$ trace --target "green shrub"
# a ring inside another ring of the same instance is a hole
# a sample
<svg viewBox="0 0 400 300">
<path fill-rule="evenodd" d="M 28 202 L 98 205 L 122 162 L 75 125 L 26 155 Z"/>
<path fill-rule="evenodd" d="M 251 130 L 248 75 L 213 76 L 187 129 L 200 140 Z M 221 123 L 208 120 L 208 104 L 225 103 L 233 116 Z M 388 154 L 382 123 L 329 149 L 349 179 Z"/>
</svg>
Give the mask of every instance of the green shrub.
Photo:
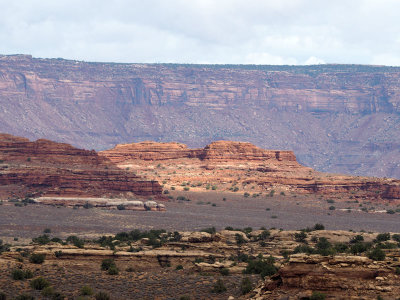
<svg viewBox="0 0 400 300">
<path fill-rule="evenodd" d="M 42 277 L 38 277 L 34 279 L 30 282 L 31 287 L 36 290 L 41 290 L 49 286 L 50 286 L 50 284 L 47 280 Z"/>
<path fill-rule="evenodd" d="M 119 273 L 119 272 L 118 268 L 114 265 L 115 266 L 110 266 L 108 270 L 108 274 L 111 275 L 118 275 Z"/>
<path fill-rule="evenodd" d="M 71 236 L 67 237 L 66 241 L 69 243 L 71 243 L 78 248 L 84 248 L 84 242 L 83 240 L 76 236 Z"/>
<path fill-rule="evenodd" d="M 50 241 L 49 235 L 45 234 L 43 235 L 42 235 L 32 239 L 33 242 L 36 243 L 41 244 L 39 245 L 44 245 L 50 243 L 51 239 Z"/>
<path fill-rule="evenodd" d="M 316 245 L 316 253 L 317 253 L 324 256 L 332 255 L 336 252 L 335 251 L 332 247 L 331 243 L 324 237 L 320 237 Z"/>
<path fill-rule="evenodd" d="M 329 210 L 335 210 L 336 209 L 335 206 L 331 206 L 330 205 Z"/>
<path fill-rule="evenodd" d="M 358 242 L 354 244 L 350 247 L 350 252 L 355 255 L 365 252 L 371 248 L 371 243 Z"/>
<path fill-rule="evenodd" d="M 350 243 L 354 244 L 355 243 L 363 242 L 364 241 L 364 237 L 361 235 L 357 235 L 351 239 L 350 242 Z"/>
<path fill-rule="evenodd" d="M 380 235 L 379 233 L 374 241 L 375 242 L 381 242 L 385 241 L 390 240 L 390 233 L 380 233 Z"/>
<path fill-rule="evenodd" d="M 55 293 L 55 291 L 53 287 L 52 286 L 48 286 L 44 288 L 43 287 L 41 294 L 43 295 L 41 296 L 49 297 L 54 295 Z"/>
<path fill-rule="evenodd" d="M 183 266 L 181 265 L 177 265 L 176 268 L 176 270 L 182 270 L 183 268 Z"/>
<path fill-rule="evenodd" d="M 23 270 L 19 269 L 13 269 L 11 273 L 11 277 L 15 280 L 23 280 L 25 279 L 24 272 Z"/>
<path fill-rule="evenodd" d="M 45 254 L 33 253 L 30 256 L 29 260 L 31 263 L 38 264 L 42 264 L 44 262 L 45 258 Z"/>
<path fill-rule="evenodd" d="M 123 204 L 119 204 L 118 206 L 117 204 L 117 210 L 125 210 L 126 209 L 124 205 Z"/>
<path fill-rule="evenodd" d="M 301 233 L 296 233 L 294 234 L 295 240 L 295 241 L 303 243 L 306 242 L 307 234 L 303 231 L 299 232 Z"/>
<path fill-rule="evenodd" d="M 316 230 L 324 230 L 325 228 L 323 224 L 318 223 L 314 225 L 313 229 Z"/>
<path fill-rule="evenodd" d="M 227 289 L 224 284 L 222 280 L 222 279 L 219 278 L 215 284 L 214 284 L 212 289 L 211 292 L 216 293 L 222 293 L 226 291 Z"/>
<path fill-rule="evenodd" d="M 393 234 L 392 237 L 392 239 L 398 242 L 400 242 L 400 234 Z"/>
<path fill-rule="evenodd" d="M 184 191 L 189 191 L 191 189 L 188 187 L 184 187 Z"/>
<path fill-rule="evenodd" d="M 307 245 L 300 245 L 296 247 L 293 251 L 294 254 L 299 253 L 313 254 L 316 251 L 313 248 Z"/>
<path fill-rule="evenodd" d="M 110 296 L 107 293 L 103 292 L 99 292 L 95 295 L 95 299 L 98 300 L 110 300 Z"/>
<path fill-rule="evenodd" d="M 383 250 L 377 247 L 373 249 L 368 253 L 368 257 L 373 260 L 377 261 L 381 261 L 385 259 L 386 256 Z"/>
<path fill-rule="evenodd" d="M 227 268 L 221 268 L 219 271 L 221 275 L 226 276 L 228 276 L 230 274 L 230 270 Z"/>
<path fill-rule="evenodd" d="M 112 267 L 116 267 L 114 260 L 110 258 L 106 258 L 108 259 L 103 259 L 101 264 L 101 268 L 102 270 L 107 271 Z"/>
<path fill-rule="evenodd" d="M 93 205 L 88 202 L 86 202 L 83 206 L 83 208 L 88 209 L 93 208 Z"/>
<path fill-rule="evenodd" d="M 268 239 L 270 236 L 270 232 L 267 230 L 263 230 L 262 233 L 261 233 L 257 236 L 257 240 L 260 241 L 262 241 Z"/>
<path fill-rule="evenodd" d="M 85 285 L 86 286 L 82 286 L 82 288 L 80 290 L 80 294 L 84 296 L 90 296 L 94 294 L 94 293 L 93 289 L 89 286 Z"/>
<path fill-rule="evenodd" d="M 247 192 L 245 192 L 244 195 L 244 197 L 249 197 L 251 195 Z"/>
<path fill-rule="evenodd" d="M 325 300 L 326 296 L 326 295 L 320 292 L 318 292 L 314 291 L 311 296 L 310 299 L 311 300 Z"/>
<path fill-rule="evenodd" d="M 243 278 L 240 284 L 240 290 L 242 294 L 243 295 L 247 294 L 252 291 L 253 287 L 251 281 L 248 277 L 244 277 L 246 278 Z"/>
<path fill-rule="evenodd" d="M 400 267 L 396 267 L 395 272 L 396 275 L 400 275 Z"/>
<path fill-rule="evenodd" d="M 274 258 L 271 256 L 266 259 L 260 257 L 256 259 L 252 259 L 248 261 L 248 264 L 244 272 L 248 274 L 259 274 L 263 278 L 266 276 L 270 276 L 276 273 L 278 271 L 277 270 L 273 263 L 274 263 Z"/>
<path fill-rule="evenodd" d="M 235 236 L 235 238 L 237 245 L 241 245 L 245 243 L 246 243 L 246 241 L 242 235 L 238 233 L 236 233 Z"/>
<path fill-rule="evenodd" d="M 178 299 L 181 300 L 190 300 L 191 299 L 190 296 L 186 295 L 182 296 Z"/>
</svg>

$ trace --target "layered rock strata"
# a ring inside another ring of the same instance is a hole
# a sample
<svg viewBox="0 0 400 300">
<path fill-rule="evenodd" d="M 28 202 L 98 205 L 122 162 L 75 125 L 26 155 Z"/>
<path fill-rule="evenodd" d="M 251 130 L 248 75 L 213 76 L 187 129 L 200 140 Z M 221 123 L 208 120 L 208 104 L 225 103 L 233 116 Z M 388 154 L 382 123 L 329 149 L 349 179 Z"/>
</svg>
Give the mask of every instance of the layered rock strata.
<svg viewBox="0 0 400 300">
<path fill-rule="evenodd" d="M 252 193 L 259 191 L 265 191 L 277 188 L 284 192 L 289 190 L 294 192 L 332 194 L 342 193 L 351 194 L 355 197 L 363 197 L 395 200 L 399 200 L 400 180 L 350 176 L 317 172 L 298 163 L 293 151 L 265 150 L 247 142 L 216 141 L 203 148 L 191 149 L 181 143 L 168 143 L 146 142 L 118 145 L 110 150 L 99 152 L 100 155 L 109 159 L 123 168 L 128 168 L 139 173 L 147 173 L 149 177 L 171 185 L 181 185 L 190 182 L 192 188 L 215 185 L 220 189 L 241 190 L 243 185 L 253 185 Z"/>
<path fill-rule="evenodd" d="M 129 193 L 143 196 L 160 194 L 162 189 L 158 182 L 144 180 L 132 173 L 119 169 L 107 159 L 99 155 L 94 151 L 78 149 L 67 144 L 58 143 L 46 140 L 40 140 L 32 142 L 27 139 L 12 136 L 3 133 L 0 137 L 0 184 L 5 192 L 9 186 L 9 194 L 21 192 L 26 193 L 39 193 L 45 195 L 67 195 L 74 196 L 78 195 L 97 196 L 112 194 L 125 194 Z M 21 188 L 12 188 L 13 186 Z"/>
</svg>

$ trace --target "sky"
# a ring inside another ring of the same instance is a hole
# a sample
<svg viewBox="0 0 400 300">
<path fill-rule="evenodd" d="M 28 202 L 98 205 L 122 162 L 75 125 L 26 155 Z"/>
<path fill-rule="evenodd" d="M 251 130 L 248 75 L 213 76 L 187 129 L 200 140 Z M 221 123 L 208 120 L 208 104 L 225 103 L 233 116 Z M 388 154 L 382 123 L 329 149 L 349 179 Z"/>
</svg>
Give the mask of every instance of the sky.
<svg viewBox="0 0 400 300">
<path fill-rule="evenodd" d="M 141 63 L 199 63 L 222 64 L 287 64 L 292 65 L 334 63 L 387 65 L 400 66 L 400 1 L 396 0 L 173 0 L 39 0 L 0 0 L 0 54 L 30 54 L 35 57 L 50 58 L 61 58 L 91 61 Z"/>
</svg>

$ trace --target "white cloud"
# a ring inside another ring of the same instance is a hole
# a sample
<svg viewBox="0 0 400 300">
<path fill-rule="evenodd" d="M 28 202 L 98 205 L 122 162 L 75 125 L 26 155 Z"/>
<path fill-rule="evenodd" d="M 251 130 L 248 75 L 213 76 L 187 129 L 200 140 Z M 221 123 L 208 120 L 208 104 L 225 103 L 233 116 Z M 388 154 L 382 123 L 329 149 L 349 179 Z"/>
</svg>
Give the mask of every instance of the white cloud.
<svg viewBox="0 0 400 300">
<path fill-rule="evenodd" d="M 304 63 L 304 65 L 310 65 L 325 64 L 325 61 L 321 59 L 314 56 L 312 56 L 308 58 Z"/>
<path fill-rule="evenodd" d="M 329 63 L 400 64 L 397 58 L 400 52 L 398 12 L 400 8 L 400 1 L 391 0 L 338 0 L 334 1 L 306 0 L 189 0 L 117 0 L 113 1 L 99 0 L 57 0 L 26 0 L 12 1 L 0 0 L 0 54 L 25 53 L 40 57 L 61 57 L 94 61 L 145 62 L 181 62 L 298 64 L 325 62 Z"/>
</svg>

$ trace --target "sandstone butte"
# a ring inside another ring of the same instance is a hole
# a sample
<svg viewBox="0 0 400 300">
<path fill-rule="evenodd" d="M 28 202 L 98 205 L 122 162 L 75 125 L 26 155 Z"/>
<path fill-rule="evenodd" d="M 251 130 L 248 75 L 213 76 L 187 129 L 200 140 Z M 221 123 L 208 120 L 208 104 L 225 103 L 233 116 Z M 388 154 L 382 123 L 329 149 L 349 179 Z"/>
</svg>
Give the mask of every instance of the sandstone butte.
<svg viewBox="0 0 400 300">
<path fill-rule="evenodd" d="M 0 134 L 0 195 L 13 196 L 23 196 L 27 194 L 51 196 L 90 196 L 123 195 L 156 196 L 161 194 L 162 188 L 157 182 L 145 180 L 134 174 L 118 168 L 106 158 L 98 155 L 95 151 L 82 150 L 63 143 L 58 143 L 43 139 L 32 142 L 27 139 L 6 134 Z"/>
<path fill-rule="evenodd" d="M 113 149 L 99 152 L 100 156 L 105 157 L 117 164 L 120 168 L 132 170 L 138 174 L 165 183 L 165 188 L 180 186 L 190 182 L 192 190 L 199 190 L 213 186 L 219 190 L 246 191 L 246 186 L 252 186 L 251 192 L 270 191 L 274 189 L 283 192 L 306 193 L 344 193 L 359 197 L 395 201 L 400 200 L 400 181 L 393 179 L 351 176 L 318 172 L 297 162 L 293 151 L 265 150 L 247 142 L 216 141 L 203 148 L 191 149 L 181 143 L 160 143 L 148 141 L 137 143 L 116 145 Z"/>
</svg>

